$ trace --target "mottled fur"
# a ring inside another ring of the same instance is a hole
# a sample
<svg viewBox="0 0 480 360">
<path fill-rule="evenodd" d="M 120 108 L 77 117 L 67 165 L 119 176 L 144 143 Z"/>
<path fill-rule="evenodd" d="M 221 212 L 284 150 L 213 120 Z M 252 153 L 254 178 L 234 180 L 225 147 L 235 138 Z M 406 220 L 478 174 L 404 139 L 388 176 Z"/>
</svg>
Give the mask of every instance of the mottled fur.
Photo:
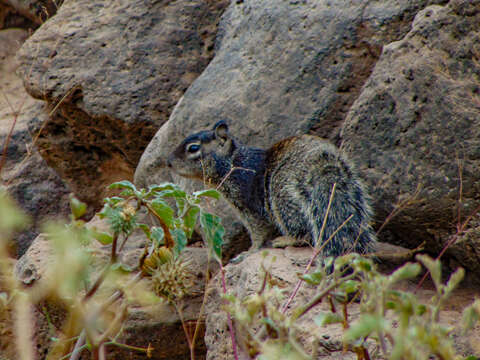
<svg viewBox="0 0 480 360">
<path fill-rule="evenodd" d="M 242 221 L 249 231 L 252 239 L 252 248 L 259 248 L 278 233 L 300 240 L 306 240 L 313 245 L 319 246 L 335 232 L 349 216 L 353 216 L 337 233 L 323 250 L 324 255 L 338 255 L 352 251 L 363 253 L 369 252 L 375 240 L 375 236 L 369 224 L 371 213 L 368 197 L 362 184 L 349 161 L 343 156 L 335 146 L 318 137 L 306 135 L 290 137 L 277 143 L 267 150 L 244 146 L 229 134 L 228 127 L 224 121 L 220 121 L 210 130 L 201 131 L 186 138 L 169 157 L 168 164 L 173 171 L 182 176 L 207 181 L 217 186 L 221 184 L 219 190 L 237 211 Z M 333 185 L 336 183 L 336 188 L 322 238 L 317 245 Z"/>
</svg>

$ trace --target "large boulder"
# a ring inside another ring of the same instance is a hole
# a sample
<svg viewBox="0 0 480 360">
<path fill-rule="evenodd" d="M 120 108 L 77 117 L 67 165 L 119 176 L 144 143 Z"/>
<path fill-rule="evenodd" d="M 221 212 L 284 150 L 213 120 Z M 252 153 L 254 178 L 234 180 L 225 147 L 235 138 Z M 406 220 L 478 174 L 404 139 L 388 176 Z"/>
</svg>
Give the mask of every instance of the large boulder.
<svg viewBox="0 0 480 360">
<path fill-rule="evenodd" d="M 0 171 L 2 183 L 24 212 L 30 216 L 32 222 L 28 228 L 15 236 L 15 246 L 14 253 L 22 255 L 39 232 L 42 222 L 49 218 L 67 217 L 69 213 L 68 200 L 69 189 L 54 170 L 50 168 L 37 152 L 34 146 L 35 135 L 30 132 L 28 123 L 40 121 L 39 116 L 43 111 L 43 102 L 33 99 L 26 93 L 20 78 L 14 74 L 18 64 L 15 60 L 15 54 L 28 35 L 27 30 L 17 29 L 7 29 L 0 31 L 0 117 L 0 143 L 2 147 L 0 155 Z"/>
<path fill-rule="evenodd" d="M 370 75 L 384 45 L 401 38 L 409 31 L 414 15 L 431 1 L 387 1 L 366 3 L 362 1 L 266 1 L 247 0 L 232 2 L 221 20 L 216 46 L 217 50 L 214 58 L 199 78 L 192 84 L 174 110 L 169 120 L 158 132 L 145 151 L 137 168 L 135 178 L 136 182 L 141 185 L 157 183 L 169 178 L 169 174 L 163 169 L 168 153 L 189 133 L 210 126 L 220 119 L 227 119 L 234 135 L 247 144 L 266 147 L 283 138 L 300 133 L 311 133 L 336 140 L 339 126 Z M 242 239 L 243 229 L 232 213 L 222 209 L 228 228 L 228 246 L 232 246 Z M 193 186 L 192 181 L 174 178 L 187 188 Z"/>
<path fill-rule="evenodd" d="M 447 253 L 454 265 L 462 264 L 472 270 L 476 277 L 480 276 L 480 254 L 473 249 L 480 247 L 477 214 L 480 203 L 480 84 L 480 1 L 452 0 L 445 6 L 430 6 L 418 13 L 408 34 L 401 40 L 387 45 L 357 100 L 351 108 L 345 121 L 342 136 L 345 151 L 357 162 L 371 188 L 378 219 L 381 223 L 395 209 L 396 214 L 385 228 L 385 237 L 390 242 L 409 247 L 417 246 L 421 241 L 426 241 L 425 250 L 437 254 L 451 241 L 457 238 L 457 242 Z M 473 215 L 473 221 L 464 222 Z M 472 224 L 472 229 L 463 234 Z"/>
<path fill-rule="evenodd" d="M 216 33 L 216 23 L 228 1 L 185 0 L 172 2 L 158 1 L 127 0 L 110 1 L 71 0 L 65 2 L 55 16 L 46 21 L 24 44 L 18 56 L 21 63 L 19 70 L 27 90 L 33 97 L 47 101 L 46 120 L 33 129 L 41 132 L 37 142 L 41 154 L 51 166 L 58 171 L 80 198 L 98 207 L 105 192 L 105 186 L 114 181 L 133 177 L 134 169 L 145 147 L 160 125 L 167 120 L 172 108 L 191 83 L 204 69 L 213 55 L 213 39 Z"/>
</svg>

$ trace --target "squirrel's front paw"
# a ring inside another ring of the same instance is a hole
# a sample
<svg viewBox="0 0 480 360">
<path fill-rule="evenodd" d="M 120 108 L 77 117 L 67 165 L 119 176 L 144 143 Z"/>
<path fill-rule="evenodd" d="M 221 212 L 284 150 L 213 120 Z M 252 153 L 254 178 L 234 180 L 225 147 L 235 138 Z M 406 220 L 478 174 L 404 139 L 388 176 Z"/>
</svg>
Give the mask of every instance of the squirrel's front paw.
<svg viewBox="0 0 480 360">
<path fill-rule="evenodd" d="M 287 235 L 283 235 L 285 236 L 280 236 L 272 240 L 272 247 L 277 248 L 284 248 L 290 246 L 304 246 L 308 244 L 304 241 L 305 240 L 295 238 Z"/>
</svg>

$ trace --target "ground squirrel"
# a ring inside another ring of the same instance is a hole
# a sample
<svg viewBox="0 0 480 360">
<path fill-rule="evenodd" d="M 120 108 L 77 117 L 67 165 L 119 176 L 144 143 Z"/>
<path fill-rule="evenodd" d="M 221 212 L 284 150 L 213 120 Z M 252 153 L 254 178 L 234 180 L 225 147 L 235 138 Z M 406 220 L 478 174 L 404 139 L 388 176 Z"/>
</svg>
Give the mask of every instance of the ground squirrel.
<svg viewBox="0 0 480 360">
<path fill-rule="evenodd" d="M 279 232 L 284 235 L 299 240 L 306 240 L 314 246 L 319 246 L 334 233 L 338 231 L 322 250 L 325 256 L 336 256 L 352 251 L 360 253 L 370 252 L 375 241 L 375 236 L 369 224 L 371 213 L 368 197 L 363 185 L 351 164 L 334 145 L 319 137 L 307 135 L 295 136 L 280 141 L 267 150 L 245 146 L 230 135 L 226 121 L 218 121 L 211 130 L 200 131 L 189 136 L 177 147 L 169 157 L 167 163 L 170 169 L 184 177 L 203 180 L 215 185 L 237 212 L 250 233 L 253 249 L 257 249 L 273 238 Z M 319 239 L 323 222 L 334 184 L 335 190 L 322 237 Z"/>
</svg>

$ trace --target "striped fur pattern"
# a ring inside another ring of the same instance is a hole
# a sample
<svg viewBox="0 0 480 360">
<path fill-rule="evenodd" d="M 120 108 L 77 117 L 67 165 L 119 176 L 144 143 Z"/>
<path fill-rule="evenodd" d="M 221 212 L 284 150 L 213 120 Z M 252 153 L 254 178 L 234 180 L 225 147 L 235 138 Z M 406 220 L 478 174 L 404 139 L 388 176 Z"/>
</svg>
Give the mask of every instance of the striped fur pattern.
<svg viewBox="0 0 480 360">
<path fill-rule="evenodd" d="M 369 224 L 372 214 L 367 193 L 352 165 L 336 147 L 327 141 L 317 137 L 308 135 L 296 136 L 282 140 L 266 150 L 244 146 L 229 134 L 227 123 L 220 121 L 210 130 L 201 131 L 189 136 L 176 148 L 167 161 L 170 168 L 179 175 L 205 181 L 215 186 L 221 185 L 219 189 L 236 211 L 249 231 L 252 239 L 252 248 L 257 249 L 280 233 L 301 241 L 305 240 L 314 246 L 320 246 L 333 235 L 332 239 L 323 247 L 323 254 L 336 256 L 350 252 L 366 253 L 371 251 L 376 236 Z M 322 236 L 320 239 L 321 230 L 334 184 L 335 189 Z"/>
</svg>

